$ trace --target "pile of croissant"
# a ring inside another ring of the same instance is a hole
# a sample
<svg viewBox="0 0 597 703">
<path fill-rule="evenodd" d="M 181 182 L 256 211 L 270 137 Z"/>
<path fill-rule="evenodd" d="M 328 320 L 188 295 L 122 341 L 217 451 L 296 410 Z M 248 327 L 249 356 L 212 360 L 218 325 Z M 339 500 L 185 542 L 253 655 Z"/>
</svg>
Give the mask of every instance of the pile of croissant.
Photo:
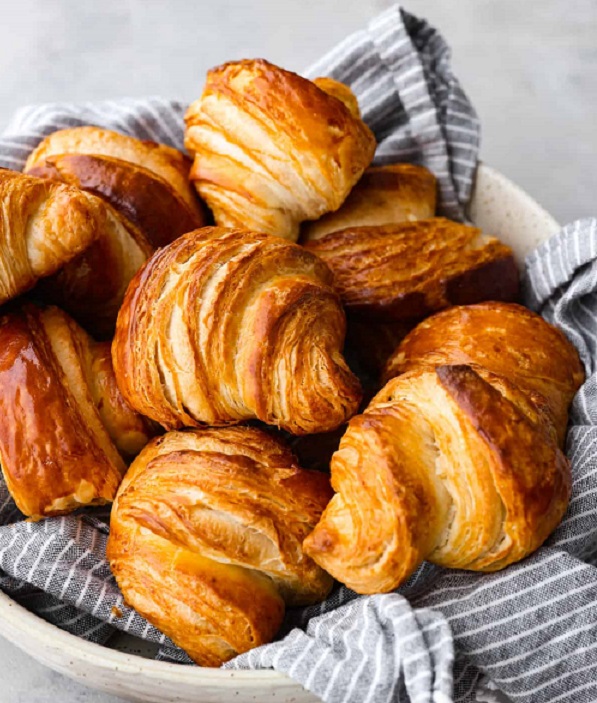
<svg viewBox="0 0 597 703">
<path fill-rule="evenodd" d="M 425 559 L 446 567 L 484 571 L 500 569 L 529 555 L 549 536 L 565 512 L 570 492 L 570 466 L 562 451 L 569 405 L 584 376 L 577 352 L 562 333 L 517 303 L 519 270 L 509 247 L 475 228 L 436 216 L 436 180 L 424 167 L 408 164 L 372 165 L 376 138 L 360 117 L 358 103 L 348 87 L 326 78 L 309 81 L 260 59 L 226 64 L 209 72 L 203 94 L 186 112 L 185 146 L 191 158 L 170 147 L 91 126 L 63 130 L 48 135 L 30 155 L 23 174 L 0 169 L 0 459 L 4 479 L 19 509 L 31 519 L 64 514 L 82 507 L 113 503 L 107 559 L 127 602 L 202 665 L 214 666 L 274 638 L 287 608 L 323 601 L 335 579 L 362 594 L 387 592 L 401 585 Z"/>
</svg>

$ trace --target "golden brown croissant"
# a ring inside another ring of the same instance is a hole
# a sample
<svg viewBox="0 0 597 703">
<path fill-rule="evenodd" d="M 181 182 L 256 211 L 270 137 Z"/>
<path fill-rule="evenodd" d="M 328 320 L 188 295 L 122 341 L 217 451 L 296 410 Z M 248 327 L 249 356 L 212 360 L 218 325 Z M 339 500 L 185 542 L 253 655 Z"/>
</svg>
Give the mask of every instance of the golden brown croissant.
<svg viewBox="0 0 597 703">
<path fill-rule="evenodd" d="M 433 218 L 436 210 L 437 185 L 434 175 L 424 167 L 404 163 L 367 168 L 359 181 L 338 210 L 327 214 L 313 222 L 304 222 L 301 228 L 301 243 L 319 239 L 330 233 L 349 228 L 382 225 Z"/>
<path fill-rule="evenodd" d="M 112 353 L 117 380 L 124 397 L 135 409 L 170 429 L 204 424 L 219 425 L 255 418 L 297 434 L 323 432 L 338 427 L 357 410 L 361 388 L 341 355 L 345 331 L 345 316 L 337 294 L 331 286 L 331 274 L 326 265 L 303 248 L 276 237 L 239 230 L 210 227 L 188 233 L 154 255 L 130 284 L 118 318 Z"/>
<path fill-rule="evenodd" d="M 30 169 L 28 174 L 63 182 L 90 192 L 103 198 L 123 216 L 129 220 L 141 230 L 148 241 L 155 247 L 166 245 L 181 235 L 206 224 L 205 218 L 199 217 L 168 183 L 145 168 L 111 157 L 81 154 L 67 154 L 47 158 L 44 164 Z"/>
<path fill-rule="evenodd" d="M 54 275 L 41 281 L 36 292 L 41 300 L 55 304 L 64 309 L 97 338 L 107 338 L 112 335 L 117 314 L 130 281 L 154 250 L 141 231 L 112 208 L 98 200 L 105 212 L 103 230 L 99 239 L 84 252 L 68 263 Z"/>
<path fill-rule="evenodd" d="M 299 468 L 290 450 L 267 433 L 254 428 L 236 427 L 172 432 L 151 442 L 130 466 L 113 507 L 107 553 L 111 568 L 126 601 L 203 666 L 217 666 L 238 654 L 272 640 L 281 623 L 286 605 L 307 605 L 325 599 L 333 580 L 302 553 L 301 542 L 314 526 L 332 493 L 327 475 Z"/>
<path fill-rule="evenodd" d="M 41 293 L 45 300 L 51 300 L 67 310 L 96 335 L 109 336 L 113 331 L 116 316 L 128 284 L 135 273 L 157 247 L 167 244 L 182 234 L 205 224 L 205 219 L 188 180 L 190 161 L 178 151 L 166 146 L 133 138 L 111 131 L 89 126 L 62 130 L 47 136 L 27 160 L 26 168 L 28 173 L 64 182 L 90 192 L 106 201 L 109 214 L 107 230 L 102 239 L 78 259 L 67 266 L 53 280 L 45 282 Z"/>
<path fill-rule="evenodd" d="M 472 303 L 485 300 L 515 300 L 518 295 L 518 269 L 511 249 L 496 239 L 482 234 L 478 229 L 442 218 L 434 218 L 417 222 L 375 227 L 356 227 L 329 234 L 323 238 L 306 244 L 306 248 L 324 260 L 332 269 L 336 285 L 348 312 L 383 321 L 417 319 L 448 306 Z"/>
<path fill-rule="evenodd" d="M 348 109 L 353 116 L 360 119 L 361 115 L 358 100 L 347 85 L 328 77 L 319 77 L 312 80 L 315 85 L 326 93 L 340 100 Z"/>
<path fill-rule="evenodd" d="M 577 352 L 561 333 L 532 312 L 515 305 L 488 303 L 454 308 L 423 321 L 401 344 L 392 368 L 405 373 L 390 380 L 362 414 L 352 419 L 332 462 L 332 485 L 337 492 L 311 535 L 304 541 L 304 551 L 336 578 L 360 593 L 386 592 L 398 587 L 425 559 L 446 567 L 495 572 L 535 551 L 558 524 L 567 507 L 570 490 L 570 467 L 557 442 L 563 433 L 568 405 L 584 378 Z"/>
<path fill-rule="evenodd" d="M 190 175 L 199 193 L 212 210 L 217 224 L 230 227 L 243 227 L 297 241 L 301 221 L 316 218 L 339 207 L 372 159 L 375 148 L 375 137 L 350 106 L 347 88 L 339 92 L 338 86 L 321 90 L 315 83 L 262 60 L 246 60 L 225 64 L 209 72 L 202 97 L 189 106 L 186 116 L 185 147 L 196 156 Z"/>
<path fill-rule="evenodd" d="M 39 278 L 52 274 L 65 264 L 73 259 L 102 236 L 106 225 L 106 212 L 100 200 L 65 185 L 49 182 L 0 168 L 0 303 L 3 303 L 32 288 Z"/>
<path fill-rule="evenodd" d="M 64 313 L 57 308 L 40 309 L 29 304 L 0 318 L 0 462 L 8 488 L 18 507 L 25 515 L 37 517 L 66 513 L 84 505 L 101 504 L 113 500 L 126 466 L 118 450 L 127 455 L 137 453 L 155 431 L 153 425 L 132 411 L 125 403 L 117 388 L 109 356 L 109 343 L 96 343 Z"/>
<path fill-rule="evenodd" d="M 384 375 L 385 381 L 413 368 L 434 368 L 441 365 L 472 365 L 481 375 L 486 370 L 497 375 L 511 378 L 523 391 L 540 394 L 547 402 L 553 417 L 558 436 L 563 444 L 567 422 L 568 407 L 585 376 L 577 352 L 560 330 L 546 323 L 544 319 L 520 305 L 489 302 L 449 309 L 422 322 L 409 334 L 388 361 Z"/>
<path fill-rule="evenodd" d="M 45 166 L 47 160 L 53 157 L 69 154 L 92 155 L 120 160 L 118 165 L 122 167 L 122 162 L 145 169 L 169 185 L 179 199 L 185 203 L 190 216 L 203 220 L 204 214 L 188 180 L 191 163 L 189 159 L 176 149 L 168 146 L 127 136 L 113 131 L 93 126 L 84 126 L 56 131 L 45 138 L 32 153 L 26 162 L 25 171 Z M 108 197 L 107 192 L 112 188 L 96 185 L 99 194 Z M 92 174 L 81 172 L 76 178 L 92 178 Z M 123 176 L 117 175 L 112 177 L 119 178 Z"/>
</svg>

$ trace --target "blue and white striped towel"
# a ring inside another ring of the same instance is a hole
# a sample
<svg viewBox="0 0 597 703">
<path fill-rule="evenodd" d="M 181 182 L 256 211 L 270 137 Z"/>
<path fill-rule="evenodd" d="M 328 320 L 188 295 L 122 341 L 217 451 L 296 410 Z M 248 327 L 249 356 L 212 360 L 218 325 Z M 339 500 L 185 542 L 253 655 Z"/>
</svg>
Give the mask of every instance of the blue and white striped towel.
<svg viewBox="0 0 597 703">
<path fill-rule="evenodd" d="M 362 703 L 474 701 L 482 676 L 521 703 L 591 702 L 597 699 L 597 537 L 597 227 L 594 219 L 573 223 L 527 259 L 526 296 L 527 304 L 564 329 L 580 351 L 588 376 L 574 403 L 567 447 L 575 478 L 569 513 L 548 544 L 530 558 L 499 573 L 489 575 L 450 571 L 426 564 L 397 593 L 362 598 L 341 587 L 323 605 L 288 612 L 279 641 L 247 653 L 225 665 L 229 668 L 274 668 L 293 677 L 328 703 Z M 380 142 L 375 161 L 410 160 L 429 166 L 439 177 L 444 214 L 460 218 L 470 195 L 479 144 L 479 124 L 473 110 L 449 68 L 449 52 L 441 36 L 430 25 L 395 7 L 375 19 L 367 29 L 348 38 L 308 72 L 309 76 L 330 75 L 353 86 L 365 117 Z M 41 616 L 76 635 L 102 643 L 118 628 L 158 644 L 160 658 L 189 663 L 185 655 L 135 612 L 125 606 L 104 558 L 107 527 L 97 515 L 49 519 L 39 523 L 23 523 L 0 481 L 0 588 Z M 49 105 L 21 110 L 0 139 L 0 165 L 18 169 L 41 138 L 55 129 L 82 124 L 96 124 L 181 147 L 183 104 L 158 98 L 82 105 Z"/>
</svg>

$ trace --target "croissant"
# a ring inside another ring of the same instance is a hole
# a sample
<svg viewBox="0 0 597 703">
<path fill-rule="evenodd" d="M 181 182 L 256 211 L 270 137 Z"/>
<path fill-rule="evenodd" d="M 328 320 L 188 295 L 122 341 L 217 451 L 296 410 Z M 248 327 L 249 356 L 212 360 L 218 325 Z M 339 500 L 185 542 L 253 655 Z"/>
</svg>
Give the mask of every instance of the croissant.
<svg viewBox="0 0 597 703">
<path fill-rule="evenodd" d="M 361 115 L 358 100 L 347 85 L 328 77 L 319 77 L 312 80 L 315 85 L 326 93 L 338 99 L 346 106 L 353 117 L 360 119 Z"/>
<path fill-rule="evenodd" d="M 434 368 L 441 365 L 471 365 L 482 375 L 485 369 L 499 376 L 509 377 L 525 392 L 538 394 L 547 402 L 560 443 L 564 441 L 568 418 L 568 409 L 576 392 L 584 379 L 584 373 L 576 350 L 560 330 L 546 323 L 542 317 L 519 305 L 491 302 L 449 309 L 422 322 L 409 334 L 388 361 L 384 375 L 386 381 L 412 368 Z M 487 340 L 487 344 L 479 344 L 479 339 Z"/>
<path fill-rule="evenodd" d="M 150 141 L 142 140 L 113 131 L 93 126 L 83 126 L 56 131 L 46 137 L 30 155 L 25 166 L 25 171 L 44 166 L 50 157 L 72 154 L 89 155 L 119 160 L 118 166 L 123 167 L 123 162 L 130 166 L 137 166 L 150 172 L 162 184 L 167 183 L 178 198 L 184 202 L 190 216 L 203 220 L 204 214 L 188 180 L 191 161 L 178 150 L 168 146 Z M 110 187 L 96 183 L 93 187 L 99 189 L 97 193 L 114 200 L 118 200 L 118 196 L 109 196 Z M 75 178 L 93 178 L 92 174 L 86 174 L 79 172 Z M 107 172 L 113 174 L 114 169 Z M 129 173 L 135 171 L 130 168 Z M 96 175 L 101 177 L 101 172 Z"/>
<path fill-rule="evenodd" d="M 121 393 L 133 408 L 169 429 L 205 424 L 220 425 L 255 418 L 297 434 L 323 432 L 338 427 L 357 410 L 361 395 L 360 387 L 341 355 L 345 331 L 345 316 L 339 299 L 331 285 L 332 275 L 325 264 L 301 247 L 276 237 L 239 230 L 209 227 L 187 234 L 156 253 L 131 282 L 119 314 L 112 351 L 115 370 Z"/>
<path fill-rule="evenodd" d="M 299 468 L 291 452 L 280 442 L 261 430 L 245 427 L 170 432 L 150 443 L 132 464 L 122 484 L 112 510 L 107 555 L 113 573 L 127 602 L 203 666 L 217 666 L 238 654 L 273 640 L 288 605 L 307 605 L 323 600 L 331 589 L 332 579 L 301 551 L 302 539 L 314 526 L 331 494 L 327 475 Z"/>
<path fill-rule="evenodd" d="M 155 432 L 155 426 L 128 408 L 118 390 L 110 359 L 110 343 L 96 343 L 61 310 L 51 307 L 43 310 L 30 304 L 26 304 L 0 317 L 0 417 L 0 462 L 7 486 L 19 509 L 27 516 L 39 517 L 66 513 L 85 505 L 96 505 L 112 501 L 127 466 L 120 453 L 126 456 L 136 454 Z"/>
<path fill-rule="evenodd" d="M 319 239 L 330 233 L 349 228 L 381 225 L 432 218 L 436 210 L 437 185 L 434 175 L 424 167 L 405 163 L 400 163 L 367 168 L 362 176 L 339 209 L 325 215 L 316 221 L 303 223 L 301 230 L 301 244 Z"/>
<path fill-rule="evenodd" d="M 211 209 L 218 226 L 243 227 L 297 241 L 301 221 L 316 218 L 339 207 L 371 161 L 375 150 L 375 137 L 354 111 L 354 98 L 348 98 L 349 89 L 327 81 L 322 90 L 317 84 L 262 60 L 245 60 L 225 64 L 209 72 L 202 97 L 190 105 L 186 114 L 185 146 L 195 156 L 190 175 L 199 193 Z"/>
<path fill-rule="evenodd" d="M 329 234 L 321 239 L 308 242 L 306 248 L 325 261 L 333 271 L 336 285 L 348 312 L 383 321 L 418 319 L 445 307 L 487 300 L 514 301 L 518 295 L 518 269 L 511 249 L 496 239 L 482 234 L 479 229 L 440 218 L 376 227 L 355 227 Z"/>
<path fill-rule="evenodd" d="M 90 192 L 104 199 L 122 215 L 138 227 L 153 247 L 163 246 L 183 234 L 206 224 L 206 219 L 187 180 L 191 162 L 176 150 L 166 146 L 140 140 L 96 127 L 77 127 L 56 132 L 45 138 L 28 159 L 26 169 L 29 174 L 64 182 Z"/>
<path fill-rule="evenodd" d="M 71 187 L 48 182 L 0 168 L 0 304 L 5 302 L 32 288 L 40 278 L 52 274 L 83 251 L 101 237 L 106 226 L 106 213 L 100 201 Z"/>
<path fill-rule="evenodd" d="M 387 592 L 397 587 L 425 560 L 446 567 L 493 572 L 521 559 L 539 547 L 557 525 L 566 510 L 570 492 L 570 466 L 558 443 L 564 433 L 567 408 L 584 377 L 578 354 L 562 333 L 534 314 L 517 305 L 490 303 L 453 308 L 427 319 L 404 339 L 388 372 L 405 371 L 389 381 L 362 414 L 353 418 L 331 462 L 332 485 L 336 493 L 313 532 L 306 538 L 303 550 L 328 572 L 358 593 Z"/>
<path fill-rule="evenodd" d="M 108 130 L 87 126 L 57 131 L 45 138 L 27 159 L 26 168 L 28 173 L 73 185 L 101 197 L 106 203 L 108 225 L 103 237 L 81 256 L 62 269 L 58 275 L 45 282 L 39 292 L 44 301 L 50 301 L 65 309 L 96 336 L 107 337 L 113 333 L 115 320 L 127 286 L 134 274 L 158 246 L 166 245 L 182 234 L 205 224 L 205 217 L 188 181 L 190 160 L 175 149 L 164 145 L 143 141 Z"/>
<path fill-rule="evenodd" d="M 113 333 L 116 318 L 127 287 L 134 275 L 153 253 L 154 249 L 139 229 L 109 206 L 99 201 L 105 210 L 103 232 L 99 239 L 85 251 L 60 269 L 56 274 L 41 281 L 36 290 L 37 298 L 45 302 L 50 302 L 64 309 L 89 331 L 99 338 L 109 338 Z"/>
</svg>

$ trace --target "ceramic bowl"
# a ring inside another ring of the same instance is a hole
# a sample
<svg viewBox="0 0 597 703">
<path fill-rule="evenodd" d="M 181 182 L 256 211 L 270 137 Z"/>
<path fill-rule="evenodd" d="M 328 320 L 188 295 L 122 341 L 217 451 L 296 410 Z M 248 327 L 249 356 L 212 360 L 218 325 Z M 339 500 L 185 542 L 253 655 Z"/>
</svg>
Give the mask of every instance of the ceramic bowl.
<svg viewBox="0 0 597 703">
<path fill-rule="evenodd" d="M 89 643 L 62 631 L 31 613 L 0 592 L 0 634 L 43 664 L 84 684 L 127 700 L 148 702 L 209 703 L 315 703 L 319 699 L 285 676 L 273 671 L 228 671 L 158 662 L 147 658 L 151 653 L 147 645 L 130 637 L 119 636 L 110 648 Z M 557 231 L 558 223 L 526 193 L 494 169 L 482 164 L 478 170 L 469 215 L 471 220 L 485 231 L 497 236 L 514 249 L 518 262 L 522 263 L 526 254 Z"/>
</svg>

